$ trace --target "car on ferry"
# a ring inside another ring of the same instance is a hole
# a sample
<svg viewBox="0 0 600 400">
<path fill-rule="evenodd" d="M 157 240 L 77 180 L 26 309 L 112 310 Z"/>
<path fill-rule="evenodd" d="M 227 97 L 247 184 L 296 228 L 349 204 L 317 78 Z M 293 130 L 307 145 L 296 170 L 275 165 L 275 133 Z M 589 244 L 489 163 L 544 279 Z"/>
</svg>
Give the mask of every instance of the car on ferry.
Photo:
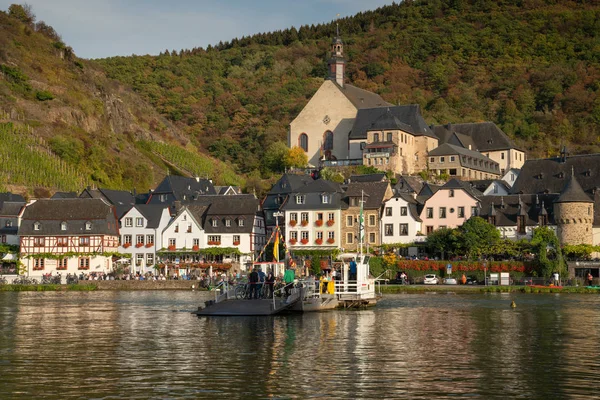
<svg viewBox="0 0 600 400">
<path fill-rule="evenodd" d="M 439 284 L 439 278 L 434 274 L 428 274 L 424 276 L 424 278 L 423 283 L 427 285 L 435 285 Z"/>
</svg>

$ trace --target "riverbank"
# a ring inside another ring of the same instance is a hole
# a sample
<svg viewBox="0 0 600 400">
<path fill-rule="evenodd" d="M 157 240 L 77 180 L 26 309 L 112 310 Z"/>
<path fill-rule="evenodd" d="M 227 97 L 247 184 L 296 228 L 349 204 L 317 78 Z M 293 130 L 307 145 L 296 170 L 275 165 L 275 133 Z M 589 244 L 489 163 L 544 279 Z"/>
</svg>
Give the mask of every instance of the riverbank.
<svg viewBox="0 0 600 400">
<path fill-rule="evenodd" d="M 0 285 L 0 291 L 97 291 L 153 291 L 176 290 L 207 290 L 198 288 L 198 281 L 174 281 L 85 281 L 77 284 L 65 285 L 48 284 L 44 285 Z M 571 286 L 559 288 L 553 287 L 511 286 L 452 285 L 381 285 L 382 294 L 439 292 L 462 293 L 477 293 L 496 292 L 519 293 L 581 293 L 600 294 L 600 287 L 594 288 Z"/>
<path fill-rule="evenodd" d="M 81 281 L 77 284 L 67 285 L 50 284 L 40 285 L 14 285 L 12 284 L 0 285 L 0 291 L 93 291 L 97 290 L 106 291 L 132 291 L 139 290 L 143 291 L 154 290 L 185 290 L 198 289 L 199 282 L 195 281 L 176 280 L 162 281 L 156 281 L 117 280 L 113 281 Z"/>
<path fill-rule="evenodd" d="M 600 294 L 600 288 L 592 288 L 572 286 L 566 287 L 550 287 L 514 286 L 492 286 L 470 285 L 384 285 L 380 288 L 383 294 L 408 293 L 442 292 L 465 293 L 484 293 L 488 292 L 525 293 L 581 293 Z"/>
</svg>

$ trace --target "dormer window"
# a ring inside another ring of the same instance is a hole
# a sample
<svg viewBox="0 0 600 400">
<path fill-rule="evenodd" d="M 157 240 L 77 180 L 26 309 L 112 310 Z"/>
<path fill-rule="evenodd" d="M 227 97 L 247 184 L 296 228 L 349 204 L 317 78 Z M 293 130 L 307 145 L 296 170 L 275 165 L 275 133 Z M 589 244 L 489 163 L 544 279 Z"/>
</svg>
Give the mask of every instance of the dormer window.
<svg viewBox="0 0 600 400">
<path fill-rule="evenodd" d="M 41 230 L 41 223 L 37 222 L 35 222 L 34 225 L 34 230 L 37 231 Z"/>
<path fill-rule="evenodd" d="M 231 221 L 230 219 L 226 219 L 225 222 L 225 226 L 227 227 L 231 227 Z"/>
<path fill-rule="evenodd" d="M 296 198 L 296 204 L 305 204 L 305 196 L 301 195 L 297 195 Z"/>
<path fill-rule="evenodd" d="M 330 202 L 330 198 L 329 195 L 325 194 L 323 194 L 322 197 L 322 203 L 324 204 L 328 204 Z"/>
<path fill-rule="evenodd" d="M 90 231 L 92 228 L 92 223 L 88 221 L 88 222 L 85 223 L 85 229 L 86 231 Z"/>
<path fill-rule="evenodd" d="M 61 231 L 66 231 L 67 229 L 67 223 L 63 221 L 60 226 L 61 227 Z"/>
<path fill-rule="evenodd" d="M 243 227 L 245 222 L 244 221 L 243 219 L 239 219 L 238 221 L 238 225 L 239 227 Z"/>
<path fill-rule="evenodd" d="M 212 226 L 213 227 L 217 227 L 218 225 L 218 221 L 217 219 L 213 219 L 211 220 Z"/>
<path fill-rule="evenodd" d="M 10 220 L 6 220 L 5 225 L 5 227 L 12 227 L 12 221 Z"/>
</svg>

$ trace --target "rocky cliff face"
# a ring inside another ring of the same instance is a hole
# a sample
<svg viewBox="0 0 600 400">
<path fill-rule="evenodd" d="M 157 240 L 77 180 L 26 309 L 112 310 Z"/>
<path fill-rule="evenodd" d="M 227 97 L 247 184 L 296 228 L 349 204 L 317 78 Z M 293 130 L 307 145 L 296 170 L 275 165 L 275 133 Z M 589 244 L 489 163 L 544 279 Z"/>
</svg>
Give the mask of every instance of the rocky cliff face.
<svg viewBox="0 0 600 400">
<path fill-rule="evenodd" d="M 181 146 L 189 145 L 189 140 L 175 127 L 132 91 L 117 82 L 107 78 L 100 68 L 92 61 L 78 59 L 63 43 L 36 31 L 33 27 L 0 11 L 0 121 L 27 126 L 49 150 L 62 157 L 74 148 L 77 156 L 65 157 L 68 162 L 77 161 L 78 166 L 95 184 L 116 188 L 147 190 L 163 178 L 169 168 L 158 158 L 141 150 L 137 144 L 140 140 L 147 141 L 159 141 Z M 67 150 L 54 148 L 58 142 L 67 144 Z"/>
</svg>

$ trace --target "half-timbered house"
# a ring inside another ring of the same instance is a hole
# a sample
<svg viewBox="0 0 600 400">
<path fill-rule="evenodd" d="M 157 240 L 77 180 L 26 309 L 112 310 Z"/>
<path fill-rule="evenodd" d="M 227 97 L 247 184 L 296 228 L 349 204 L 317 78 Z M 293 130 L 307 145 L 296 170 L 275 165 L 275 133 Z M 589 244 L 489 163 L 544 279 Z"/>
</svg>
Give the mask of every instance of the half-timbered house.
<svg viewBox="0 0 600 400">
<path fill-rule="evenodd" d="M 118 223 L 114 207 L 102 199 L 95 199 L 77 198 L 79 199 L 39 200 L 27 205 L 22 214 L 19 230 L 20 246 L 20 258 L 29 276 L 38 277 L 46 273 L 53 273 L 60 271 L 65 273 L 92 272 L 109 272 L 112 268 L 112 258 L 119 246 L 119 232 Z"/>
</svg>

